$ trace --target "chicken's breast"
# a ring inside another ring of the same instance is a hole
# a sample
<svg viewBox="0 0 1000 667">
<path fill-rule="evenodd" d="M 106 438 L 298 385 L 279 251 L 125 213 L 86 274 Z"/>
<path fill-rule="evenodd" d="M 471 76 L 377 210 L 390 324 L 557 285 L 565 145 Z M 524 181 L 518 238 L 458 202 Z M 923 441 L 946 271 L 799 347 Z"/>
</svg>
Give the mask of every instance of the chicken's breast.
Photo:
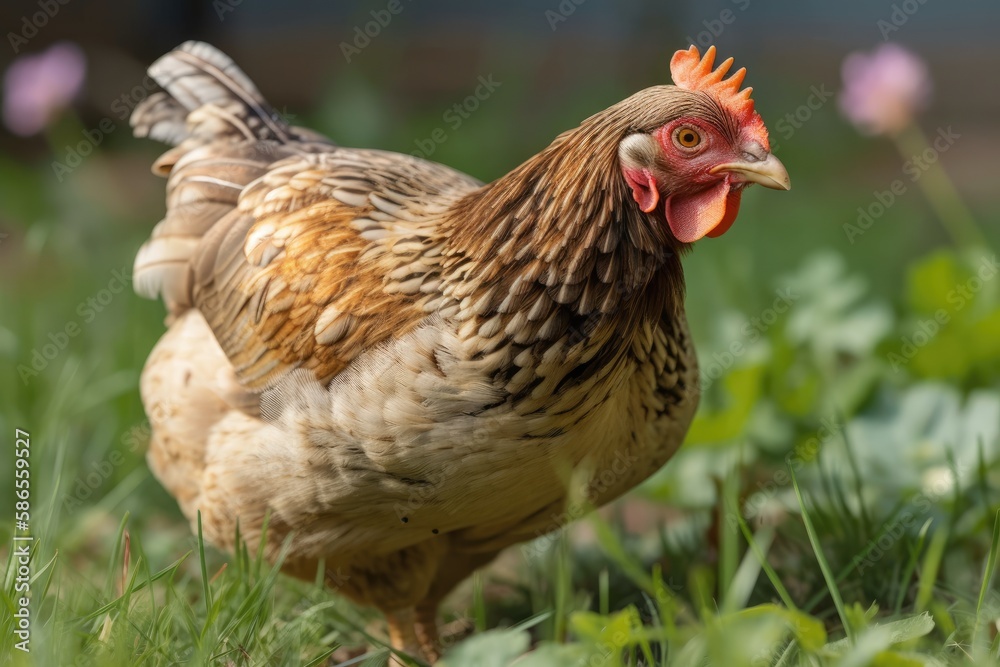
<svg viewBox="0 0 1000 667">
<path fill-rule="evenodd" d="M 238 520 L 244 537 L 255 544 L 267 516 L 269 552 L 274 558 L 289 533 L 294 533 L 286 563 L 291 571 L 310 578 L 321 559 L 330 571 L 357 577 L 379 563 L 391 563 L 402 552 L 494 553 L 500 548 L 556 530 L 567 520 L 612 500 L 660 467 L 677 447 L 697 402 L 681 387 L 695 382 L 696 369 L 678 362 L 689 350 L 686 333 L 678 340 L 662 329 L 652 331 L 642 356 L 612 371 L 618 378 L 597 376 L 535 415 L 524 415 L 490 381 L 490 373 L 469 357 L 476 341 L 462 341 L 450 321 L 433 317 L 409 333 L 358 357 L 326 387 L 308 371 L 296 370 L 260 396 L 240 389 L 232 366 L 199 311 L 191 310 L 179 317 L 152 353 L 142 378 L 143 400 L 156 419 L 149 458 L 154 473 L 177 498 L 192 523 L 200 509 L 207 539 L 231 549 Z M 375 604 L 368 586 L 355 597 Z M 394 587 L 389 595 L 406 597 Z"/>
</svg>

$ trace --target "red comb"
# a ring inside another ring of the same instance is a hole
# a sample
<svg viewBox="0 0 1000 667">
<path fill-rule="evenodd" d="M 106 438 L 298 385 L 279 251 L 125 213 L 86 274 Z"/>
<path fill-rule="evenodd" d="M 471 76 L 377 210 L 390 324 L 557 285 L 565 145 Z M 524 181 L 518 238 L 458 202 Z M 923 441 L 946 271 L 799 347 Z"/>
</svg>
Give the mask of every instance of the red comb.
<svg viewBox="0 0 1000 667">
<path fill-rule="evenodd" d="M 692 45 L 688 50 L 676 51 L 670 62 L 671 76 L 676 86 L 690 90 L 700 90 L 712 94 L 724 108 L 741 117 L 751 114 L 754 110 L 754 103 L 750 96 L 752 91 L 750 87 L 739 90 L 746 73 L 745 68 L 740 68 L 727 79 L 723 79 L 735 60 L 730 57 L 713 70 L 716 51 L 715 46 L 710 46 L 702 58 L 697 47 Z"/>
</svg>

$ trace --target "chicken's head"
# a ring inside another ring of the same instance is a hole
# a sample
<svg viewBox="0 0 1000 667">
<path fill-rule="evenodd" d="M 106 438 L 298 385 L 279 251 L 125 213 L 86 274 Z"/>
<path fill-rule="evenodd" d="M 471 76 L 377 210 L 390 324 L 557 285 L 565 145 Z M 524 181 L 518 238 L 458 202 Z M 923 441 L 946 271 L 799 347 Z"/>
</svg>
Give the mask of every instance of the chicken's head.
<svg viewBox="0 0 1000 667">
<path fill-rule="evenodd" d="M 668 115 L 648 131 L 631 132 L 619 143 L 618 154 L 623 175 L 637 205 L 646 213 L 659 216 L 660 206 L 674 238 L 686 244 L 706 236 L 717 237 L 729 229 L 737 215 L 743 189 L 752 182 L 776 189 L 790 189 L 790 181 L 784 166 L 770 151 L 767 130 L 750 97 L 751 88 L 740 90 L 745 68 L 724 79 L 734 60 L 729 58 L 714 69 L 715 47 L 710 47 L 702 58 L 696 46 L 678 52 L 671 59 L 671 73 L 675 86 L 660 87 L 671 103 L 662 106 Z"/>
</svg>

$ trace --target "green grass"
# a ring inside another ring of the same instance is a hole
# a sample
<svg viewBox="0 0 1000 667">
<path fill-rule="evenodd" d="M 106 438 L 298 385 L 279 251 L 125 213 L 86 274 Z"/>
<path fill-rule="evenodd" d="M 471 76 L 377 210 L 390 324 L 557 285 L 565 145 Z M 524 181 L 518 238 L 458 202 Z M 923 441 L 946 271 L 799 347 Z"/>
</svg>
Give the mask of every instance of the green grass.
<svg viewBox="0 0 1000 667">
<path fill-rule="evenodd" d="M 734 230 L 687 256 L 688 310 L 704 371 L 711 369 L 736 340 L 744 346 L 707 389 L 686 446 L 669 465 L 629 496 L 556 539 L 512 550 L 446 604 L 444 621 L 469 620 L 478 632 L 450 647 L 448 666 L 561 665 L 879 666 L 1000 664 L 996 572 L 1000 537 L 1000 281 L 988 280 L 959 310 L 948 300 L 949 289 L 970 279 L 986 251 L 936 246 L 936 222 L 913 192 L 855 245 L 847 245 L 839 225 L 871 196 L 871 184 L 844 178 L 854 163 L 884 154 L 839 130 L 831 104 L 782 151 L 797 186 L 791 193 L 750 192 Z M 367 654 L 348 664 L 385 665 L 384 630 L 376 613 L 355 607 L 317 584 L 285 578 L 251 543 L 230 556 L 206 546 L 151 475 L 143 459 L 149 427 L 136 390 L 140 368 L 162 329 L 163 307 L 122 290 L 92 314 L 87 305 L 132 258 L 162 208 L 162 182 L 145 175 L 154 150 L 126 142 L 123 133 L 62 183 L 55 183 L 45 155 L 30 163 L 0 160 L 0 357 L 11 368 L 0 381 L 0 433 L 10 442 L 17 427 L 32 434 L 32 653 L 15 651 L 16 569 L 9 522 L 0 522 L 0 554 L 7 567 L 0 591 L 0 665 L 325 665 L 355 649 Z M 499 173 L 534 147 L 503 143 L 490 161 L 468 147 L 522 102 L 499 98 L 461 129 L 464 140 L 445 143 L 437 158 L 488 176 Z M 896 370 L 890 360 L 925 319 L 947 307 L 950 323 Z M 22 381 L 18 368 L 72 323 L 80 327 L 42 368 Z M 433 104 L 425 116 L 373 142 L 400 151 L 441 113 Z M 749 337 L 743 325 L 766 314 L 778 291 L 792 288 L 797 295 L 788 310 Z M 581 108 L 537 121 L 554 131 L 593 110 Z M 13 500 L 13 477 L 0 474 L 0 497 Z M 997 213 L 989 210 L 980 222 L 988 230 Z M 324 122 L 337 127 L 339 111 L 333 109 Z M 905 238 L 907 252 L 886 253 Z M 643 529 L 627 528 L 638 512 Z"/>
</svg>

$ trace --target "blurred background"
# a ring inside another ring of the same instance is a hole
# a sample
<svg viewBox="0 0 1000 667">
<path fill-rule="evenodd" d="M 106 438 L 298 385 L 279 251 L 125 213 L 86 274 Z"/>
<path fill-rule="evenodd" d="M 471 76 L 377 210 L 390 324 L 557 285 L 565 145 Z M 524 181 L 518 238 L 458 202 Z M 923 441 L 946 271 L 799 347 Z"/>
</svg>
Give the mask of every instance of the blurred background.
<svg viewBox="0 0 1000 667">
<path fill-rule="evenodd" d="M 143 71 L 159 55 L 189 38 L 210 41 L 235 59 L 283 116 L 345 144 L 421 154 L 489 182 L 545 147 L 559 133 L 643 87 L 669 82 L 668 60 L 676 49 L 713 44 L 748 70 L 747 81 L 794 187 L 788 194 L 754 189 L 744 199 L 740 219 L 723 238 L 702 240 L 685 260 L 689 313 L 705 378 L 703 408 L 681 455 L 643 488 L 605 513 L 646 560 L 661 560 L 683 583 L 690 563 L 732 558 L 718 542 L 719 500 L 729 493 L 749 520 L 779 524 L 798 511 L 788 481 L 774 481 L 789 460 L 803 460 L 806 480 L 848 480 L 859 496 L 840 505 L 832 492 L 816 505 L 836 508 L 824 527 L 835 541 L 858 527 L 836 521 L 877 507 L 881 518 L 834 556 L 844 566 L 915 493 L 933 501 L 909 532 L 938 515 L 954 518 L 951 587 L 970 586 L 992 522 L 1000 431 L 1000 284 L 988 270 L 1000 239 L 996 164 L 1000 155 L 999 4 L 929 0 L 766 3 L 756 0 L 671 1 L 519 0 L 502 3 L 406 0 L 354 2 L 234 0 L 18 0 L 0 5 L 0 71 L 6 72 L 0 159 L 0 433 L 28 428 L 36 442 L 38 529 L 80 573 L 69 581 L 84 588 L 95 578 L 126 510 L 149 555 L 164 566 L 192 542 L 175 504 L 151 477 L 142 458 L 149 429 L 138 398 L 138 373 L 164 326 L 162 305 L 136 297 L 128 284 L 134 253 L 163 213 L 164 181 L 148 171 L 162 146 L 132 137 L 126 116 L 154 88 Z M 873 599 L 888 580 L 873 569 L 844 585 L 861 599 Z M 784 564 L 794 570 L 804 534 L 790 526 Z M 819 574 L 802 571 L 791 587 L 806 599 Z M 582 548 L 597 538 L 584 526 L 574 534 Z M 5 474 L 0 490 L 6 499 L 12 487 Z"/>
<path fill-rule="evenodd" d="M 827 247 L 837 250 L 848 264 L 872 273 L 872 289 L 886 297 L 900 293 L 902 262 L 948 240 L 918 187 L 911 187 L 862 238 L 849 239 L 844 228 L 903 172 L 905 159 L 890 141 L 862 137 L 837 111 L 842 62 L 848 53 L 896 41 L 918 54 L 927 63 L 932 92 L 919 123 L 928 136 L 950 126 L 960 137 L 940 160 L 988 235 L 997 219 L 992 165 L 1000 148 L 1000 90 L 994 72 L 1000 49 L 991 36 L 1000 8 L 982 3 L 894 2 L 803 2 L 781 7 L 750 0 L 695 2 L 585 1 L 485 3 L 399 1 L 400 13 L 387 13 L 388 2 L 333 3 L 218 0 L 211 2 L 115 2 L 108 0 L 5 2 L 0 12 L 8 46 L 0 50 L 0 67 L 62 41 L 80 47 L 85 60 L 84 80 L 68 114 L 59 114 L 30 138 L 10 136 L 8 123 L 0 133 L 3 175 L 0 226 L 9 235 L 3 266 L 14 267 L 25 234 L 56 236 L 50 242 L 90 251 L 115 239 L 124 251 L 139 242 L 160 213 L 157 198 L 164 183 L 147 176 L 145 166 L 160 148 L 131 138 L 126 115 L 154 86 L 143 76 L 146 65 L 171 47 L 191 37 L 212 42 L 231 55 L 286 117 L 324 132 L 342 144 L 420 153 L 490 181 L 544 147 L 557 133 L 640 88 L 668 81 L 669 55 L 690 43 L 714 45 L 748 69 L 758 109 L 771 129 L 772 143 L 794 177 L 795 190 L 779 199 L 759 195 L 746 201 L 755 219 L 735 227 L 723 247 L 700 247 L 698 255 L 735 253 L 759 276 L 796 267 L 803 252 Z M 448 112 L 476 92 L 482 76 L 500 83 L 469 111 Z M 57 213 L 58 201 L 80 196 L 80 205 Z M 95 144 L 92 157 L 74 155 L 80 142 Z M 75 259 L 94 270 L 93 254 L 78 253 Z M 446 131 L 443 143 L 430 138 L 438 126 Z M 32 281 L 39 290 L 60 281 Z M 380 14 L 391 17 L 384 27 L 376 21 Z M 61 267 L 46 264 L 50 276 Z M 737 270 L 731 263 L 714 271 Z"/>
</svg>

